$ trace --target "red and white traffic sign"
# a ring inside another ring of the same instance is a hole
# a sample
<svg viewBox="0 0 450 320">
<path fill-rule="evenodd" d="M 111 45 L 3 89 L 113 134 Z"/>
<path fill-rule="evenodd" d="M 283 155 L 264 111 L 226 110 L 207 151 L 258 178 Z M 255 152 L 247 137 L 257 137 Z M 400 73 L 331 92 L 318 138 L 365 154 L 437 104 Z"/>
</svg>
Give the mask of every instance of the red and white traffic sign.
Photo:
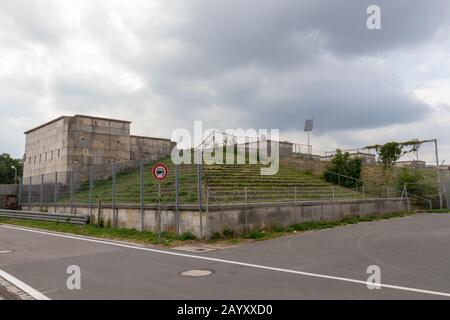
<svg viewBox="0 0 450 320">
<path fill-rule="evenodd" d="M 161 163 L 157 163 L 152 169 L 152 174 L 155 179 L 159 181 L 162 181 L 166 179 L 169 173 L 169 169 L 168 168 L 165 164 Z"/>
</svg>

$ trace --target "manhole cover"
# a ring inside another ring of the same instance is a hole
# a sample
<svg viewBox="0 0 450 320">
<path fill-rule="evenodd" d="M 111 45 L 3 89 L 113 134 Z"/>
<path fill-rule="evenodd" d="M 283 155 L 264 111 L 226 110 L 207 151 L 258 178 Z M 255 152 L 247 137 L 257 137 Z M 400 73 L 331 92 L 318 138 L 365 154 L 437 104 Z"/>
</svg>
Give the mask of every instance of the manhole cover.
<svg viewBox="0 0 450 320">
<path fill-rule="evenodd" d="M 11 253 L 15 251 L 13 250 L 0 250 L 0 254 L 2 254 Z"/>
<path fill-rule="evenodd" d="M 209 276 L 213 274 L 213 271 L 209 270 L 187 270 L 189 271 L 182 272 L 181 275 L 187 277 L 204 277 Z"/>
</svg>

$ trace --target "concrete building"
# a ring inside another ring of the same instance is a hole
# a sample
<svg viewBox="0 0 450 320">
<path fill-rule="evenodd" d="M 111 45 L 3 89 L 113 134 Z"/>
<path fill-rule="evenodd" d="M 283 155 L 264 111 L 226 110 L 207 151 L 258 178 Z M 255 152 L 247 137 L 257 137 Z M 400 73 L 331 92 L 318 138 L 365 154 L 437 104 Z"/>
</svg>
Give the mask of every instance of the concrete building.
<svg viewBox="0 0 450 320">
<path fill-rule="evenodd" d="M 357 151 L 355 152 L 349 152 L 350 158 L 360 158 L 364 164 L 371 165 L 375 165 L 376 163 L 376 156 L 373 154 Z M 327 155 L 320 158 L 323 161 L 330 161 L 334 158 L 334 153 L 330 155 L 330 152 L 327 152 Z"/>
<path fill-rule="evenodd" d="M 426 167 L 426 163 L 425 161 L 417 160 L 408 160 L 406 161 L 397 161 L 395 164 L 396 167 L 402 167 L 419 168 L 424 168 Z"/>
<path fill-rule="evenodd" d="M 63 183 L 68 180 L 68 173 L 72 171 L 76 174 L 75 180 L 80 181 L 89 176 L 90 168 L 95 168 L 97 173 L 108 172 L 113 162 L 130 162 L 141 159 L 148 161 L 154 161 L 171 154 L 173 143 L 167 139 L 144 137 L 130 135 L 130 121 L 111 119 L 81 115 L 73 116 L 63 116 L 25 132 L 26 138 L 23 175 L 25 184 L 29 181 L 29 177 L 45 175 L 53 175 L 58 171 L 58 182 Z"/>
</svg>

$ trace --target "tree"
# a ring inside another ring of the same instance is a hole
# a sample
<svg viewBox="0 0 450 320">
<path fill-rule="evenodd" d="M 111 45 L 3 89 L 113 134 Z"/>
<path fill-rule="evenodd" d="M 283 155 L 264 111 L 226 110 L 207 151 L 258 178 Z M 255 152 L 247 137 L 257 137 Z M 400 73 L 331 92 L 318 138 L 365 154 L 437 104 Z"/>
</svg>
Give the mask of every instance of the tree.
<svg viewBox="0 0 450 320">
<path fill-rule="evenodd" d="M 23 170 L 23 164 L 21 159 L 14 159 L 8 154 L 4 153 L 0 155 L 0 183 L 3 184 L 10 184 L 15 183 L 14 179 L 15 175 L 15 171 L 12 167 L 14 166 L 17 170 L 17 175 L 18 177 L 22 176 Z"/>
<path fill-rule="evenodd" d="M 350 154 L 347 152 L 343 154 L 341 150 L 337 149 L 335 154 L 327 168 L 324 174 L 324 178 L 328 181 L 337 184 L 348 187 L 352 187 L 356 186 L 357 180 L 359 180 L 361 175 L 361 170 L 362 160 L 358 157 L 350 157 Z"/>
<path fill-rule="evenodd" d="M 414 140 L 410 141 L 404 142 L 388 142 L 383 145 L 374 145 L 365 147 L 365 149 L 375 149 L 377 153 L 379 158 L 379 162 L 382 166 L 384 177 L 384 181 L 385 185 L 389 184 L 392 173 L 392 168 L 402 155 L 412 152 L 416 152 L 420 146 L 422 142 Z M 406 147 L 411 147 L 410 149 L 405 151 L 403 149 Z"/>
</svg>

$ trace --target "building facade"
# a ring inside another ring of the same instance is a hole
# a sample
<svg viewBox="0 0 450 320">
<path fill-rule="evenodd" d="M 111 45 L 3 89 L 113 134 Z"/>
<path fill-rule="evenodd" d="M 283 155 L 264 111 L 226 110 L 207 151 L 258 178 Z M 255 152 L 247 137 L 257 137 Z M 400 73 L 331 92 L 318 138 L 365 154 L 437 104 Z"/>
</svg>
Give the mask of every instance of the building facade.
<svg viewBox="0 0 450 320">
<path fill-rule="evenodd" d="M 77 181 L 81 181 L 87 178 L 93 168 L 100 174 L 109 172 L 112 162 L 124 163 L 142 159 L 148 162 L 160 159 L 171 154 L 173 143 L 167 139 L 144 137 L 130 135 L 130 121 L 111 119 L 81 115 L 63 116 L 25 132 L 26 137 L 23 178 L 25 184 L 30 177 L 47 176 L 58 172 L 58 182 L 63 183 L 67 181 L 69 173 L 73 172 Z"/>
</svg>

